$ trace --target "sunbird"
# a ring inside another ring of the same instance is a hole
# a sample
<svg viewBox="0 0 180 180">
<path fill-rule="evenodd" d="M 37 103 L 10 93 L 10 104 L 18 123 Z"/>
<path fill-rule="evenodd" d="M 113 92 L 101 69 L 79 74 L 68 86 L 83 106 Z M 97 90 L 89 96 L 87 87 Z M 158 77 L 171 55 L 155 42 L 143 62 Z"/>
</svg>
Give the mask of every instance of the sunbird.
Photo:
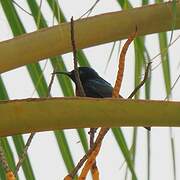
<svg viewBox="0 0 180 180">
<path fill-rule="evenodd" d="M 98 74 L 93 68 L 87 67 L 78 67 L 79 74 L 80 78 L 86 97 L 101 98 L 103 98 L 112 97 L 112 93 L 113 89 L 112 85 L 105 80 L 101 77 Z M 60 71 L 53 74 L 62 74 L 66 75 L 75 83 L 76 87 L 76 95 L 78 96 L 79 94 L 77 86 L 77 84 L 75 76 L 75 71 L 73 70 L 69 72 Z M 144 127 L 148 130 L 152 129 L 149 127 L 148 127 Z M 119 97 L 119 98 L 123 98 L 120 94 Z"/>
</svg>

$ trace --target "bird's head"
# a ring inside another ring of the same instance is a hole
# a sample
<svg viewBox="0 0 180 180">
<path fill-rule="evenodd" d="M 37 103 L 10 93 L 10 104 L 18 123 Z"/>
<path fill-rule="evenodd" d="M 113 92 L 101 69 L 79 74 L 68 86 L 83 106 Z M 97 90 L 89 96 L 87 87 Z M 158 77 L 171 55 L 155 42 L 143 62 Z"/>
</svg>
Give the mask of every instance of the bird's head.
<svg viewBox="0 0 180 180">
<path fill-rule="evenodd" d="M 86 81 L 86 80 L 93 79 L 97 77 L 99 77 L 98 73 L 93 69 L 89 67 L 79 67 L 78 69 L 80 77 L 82 83 Z M 55 72 L 55 74 L 62 74 L 66 75 L 72 79 L 75 84 L 76 84 L 75 71 L 73 70 L 69 72 L 58 71 L 60 72 Z"/>
</svg>

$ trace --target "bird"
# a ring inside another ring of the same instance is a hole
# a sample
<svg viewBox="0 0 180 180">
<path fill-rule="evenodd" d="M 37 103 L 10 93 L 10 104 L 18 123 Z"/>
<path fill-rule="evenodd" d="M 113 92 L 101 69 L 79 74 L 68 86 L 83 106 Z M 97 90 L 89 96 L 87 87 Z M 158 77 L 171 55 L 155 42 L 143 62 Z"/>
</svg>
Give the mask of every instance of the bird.
<svg viewBox="0 0 180 180">
<path fill-rule="evenodd" d="M 112 97 L 113 88 L 111 84 L 102 78 L 93 68 L 89 67 L 78 67 L 79 76 L 85 93 L 86 95 L 86 97 L 101 98 L 105 98 Z M 77 82 L 75 76 L 75 70 L 73 70 L 69 72 L 61 71 L 54 72 L 54 74 L 62 74 L 66 75 L 75 83 L 76 89 L 76 95 L 80 94 L 79 93 L 77 89 Z M 150 127 L 144 127 L 148 130 L 150 130 Z M 119 97 L 119 98 L 123 98 L 120 94 Z"/>
</svg>

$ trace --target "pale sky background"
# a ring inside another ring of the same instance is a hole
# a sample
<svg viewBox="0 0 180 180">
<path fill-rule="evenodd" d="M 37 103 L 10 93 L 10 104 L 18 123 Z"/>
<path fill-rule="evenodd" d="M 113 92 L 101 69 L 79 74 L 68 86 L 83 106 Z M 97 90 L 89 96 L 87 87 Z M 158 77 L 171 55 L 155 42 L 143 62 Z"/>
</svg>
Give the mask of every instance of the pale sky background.
<svg viewBox="0 0 180 180">
<path fill-rule="evenodd" d="M 36 134 L 29 149 L 29 153 L 35 175 L 38 180 L 58 180 L 63 179 L 67 172 L 57 146 L 53 133 L 49 132 L 42 132 Z M 163 179 L 164 180 L 169 180 L 173 179 L 172 165 L 169 128 L 152 128 L 151 135 L 151 180 Z M 124 159 L 110 131 L 105 138 L 99 155 L 97 161 L 100 172 L 100 179 L 104 180 L 115 179 L 123 179 L 126 166 L 121 167 L 124 162 Z M 112 43 L 107 44 L 85 49 L 85 52 L 93 68 L 104 78 L 114 86 L 118 64 L 118 42 L 117 44 L 110 63 L 105 74 L 104 70 L 112 47 Z M 10 99 L 20 99 L 24 98 L 37 97 L 36 93 L 32 96 L 34 88 L 25 67 L 22 67 L 2 74 L 3 79 L 7 89 Z M 139 180 L 147 180 L 147 170 L 146 166 L 147 160 L 146 137 L 146 130 L 143 128 L 139 128 L 138 131 L 137 152 L 136 161 L 136 170 Z M 95 1 L 89 0 L 78 0 L 74 1 L 70 0 L 58 0 L 64 12 L 67 19 L 69 19 L 74 15 L 74 19 L 78 18 L 91 7 Z M 121 94 L 126 97 L 131 93 L 134 87 L 134 53 L 133 46 L 132 44 L 128 51 L 126 58 L 125 74 L 123 81 L 123 86 L 121 90 Z M 165 99 L 165 91 L 161 74 L 162 70 L 160 66 L 152 72 L 152 90 L 151 99 Z M 180 39 L 170 47 L 170 58 L 172 83 L 178 77 L 180 65 L 179 49 L 180 45 Z M 74 162 L 77 163 L 84 153 L 79 142 L 79 138 L 75 130 L 66 130 L 66 135 L 74 158 Z M 108 0 L 100 0 L 92 14 L 93 15 L 120 10 L 119 6 L 116 1 Z M 1 7 L 0 8 L 0 39 L 1 41 L 12 38 L 12 34 L 9 28 Z M 155 56 L 159 51 L 157 35 L 149 35 L 147 38 L 147 47 L 150 53 L 151 58 Z M 178 153 L 180 150 L 180 144 L 178 140 L 180 136 L 180 132 L 179 128 L 173 128 L 173 136 L 175 141 L 177 170 L 177 179 L 180 179 L 180 172 L 178 172 L 180 165 L 180 157 Z M 17 10 L 21 17 L 27 31 L 31 32 L 36 30 L 33 18 L 18 8 Z M 44 15 L 47 19 L 48 24 L 52 26 L 52 15 L 50 10 L 45 1 L 43 0 L 42 8 Z M 172 93 L 172 99 L 178 101 L 180 98 L 180 83 L 178 82 Z M 132 133 L 132 128 L 122 128 L 129 146 L 131 145 Z M 68 53 L 63 56 L 69 70 L 73 69 L 72 54 Z M 52 96 L 63 96 L 56 81 L 54 83 L 52 89 Z M 49 62 L 44 72 L 47 82 L 50 81 L 52 70 Z M 24 0 L 16 0 L 16 2 L 28 11 L 30 11 L 27 4 Z M 131 1 L 134 7 L 140 6 L 140 1 L 135 0 Z M 174 34 L 173 39 L 180 35 L 180 31 L 176 31 Z M 25 179 L 21 169 L 19 174 L 21 180 Z M 159 57 L 154 60 L 153 66 L 159 63 Z M 41 64 L 43 68 L 46 61 L 45 59 Z M 24 135 L 24 138 L 27 139 L 28 135 Z M 9 140 L 14 148 L 12 142 L 10 137 Z"/>
</svg>

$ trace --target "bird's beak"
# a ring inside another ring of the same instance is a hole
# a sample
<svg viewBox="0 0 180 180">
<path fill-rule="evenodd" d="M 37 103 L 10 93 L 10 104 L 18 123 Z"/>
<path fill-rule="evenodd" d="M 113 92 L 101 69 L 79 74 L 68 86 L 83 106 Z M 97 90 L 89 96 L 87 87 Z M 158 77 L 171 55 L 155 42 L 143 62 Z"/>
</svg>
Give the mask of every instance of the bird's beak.
<svg viewBox="0 0 180 180">
<path fill-rule="evenodd" d="M 51 73 L 54 74 L 63 74 L 68 76 L 71 77 L 71 72 L 59 71 L 57 72 Z"/>
</svg>

